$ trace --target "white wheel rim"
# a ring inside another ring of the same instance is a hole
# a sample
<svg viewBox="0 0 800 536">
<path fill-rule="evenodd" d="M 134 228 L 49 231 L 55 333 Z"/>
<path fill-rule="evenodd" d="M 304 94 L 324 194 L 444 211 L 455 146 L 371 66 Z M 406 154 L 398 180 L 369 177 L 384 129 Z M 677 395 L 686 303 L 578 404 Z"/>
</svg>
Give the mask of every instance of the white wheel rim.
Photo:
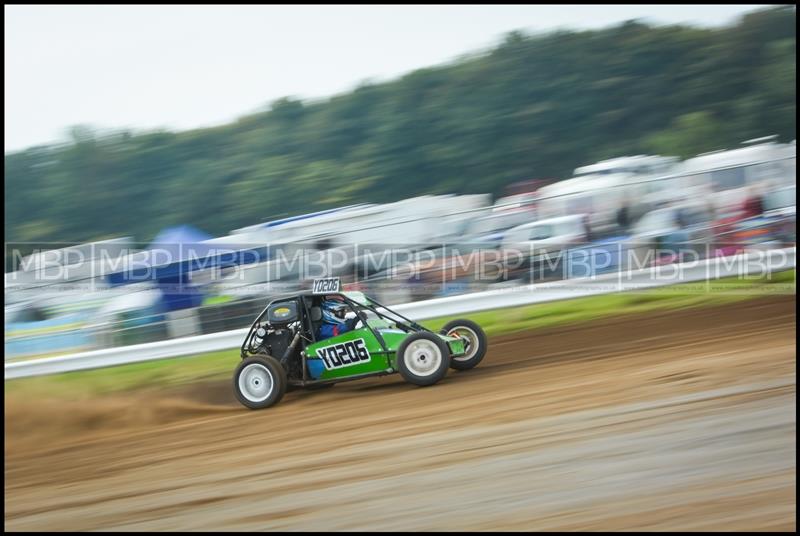
<svg viewBox="0 0 800 536">
<path fill-rule="evenodd" d="M 261 402 L 267 399 L 270 395 L 274 387 L 274 382 L 271 372 L 263 365 L 255 363 L 247 366 L 241 371 L 238 381 L 239 390 L 246 399 L 251 402 Z"/>
<path fill-rule="evenodd" d="M 404 353 L 404 359 L 407 366 L 410 371 L 417 376 L 429 376 L 435 373 L 440 367 L 442 360 L 442 355 L 440 349 L 434 342 L 424 339 L 420 339 L 409 344 Z"/>
<path fill-rule="evenodd" d="M 468 347 L 466 355 L 456 357 L 451 358 L 456 361 L 466 361 L 474 357 L 478 350 L 479 340 L 477 333 L 473 330 L 465 326 L 457 326 L 448 331 L 447 336 L 454 337 L 462 337 L 468 339 Z"/>
</svg>

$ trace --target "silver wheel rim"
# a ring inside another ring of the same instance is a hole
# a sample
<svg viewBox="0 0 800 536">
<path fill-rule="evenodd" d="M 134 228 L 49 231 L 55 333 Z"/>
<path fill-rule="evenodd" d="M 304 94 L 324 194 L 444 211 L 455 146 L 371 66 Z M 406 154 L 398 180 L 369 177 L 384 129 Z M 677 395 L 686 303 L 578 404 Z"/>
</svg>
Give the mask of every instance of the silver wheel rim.
<svg viewBox="0 0 800 536">
<path fill-rule="evenodd" d="M 440 349 L 434 342 L 424 339 L 420 339 L 409 344 L 404 353 L 404 360 L 407 367 L 414 375 L 424 377 L 429 376 L 437 372 L 442 363 L 442 355 Z"/>
<path fill-rule="evenodd" d="M 478 350 L 479 340 L 477 333 L 473 330 L 465 326 L 457 326 L 448 331 L 447 336 L 454 337 L 461 337 L 467 339 L 468 343 L 467 352 L 462 356 L 451 358 L 455 361 L 467 361 L 473 357 L 474 357 Z"/>
<path fill-rule="evenodd" d="M 271 372 L 262 364 L 255 363 L 247 366 L 241 371 L 238 381 L 239 390 L 246 399 L 251 402 L 262 402 L 268 398 L 272 392 L 274 387 L 274 381 Z"/>
</svg>

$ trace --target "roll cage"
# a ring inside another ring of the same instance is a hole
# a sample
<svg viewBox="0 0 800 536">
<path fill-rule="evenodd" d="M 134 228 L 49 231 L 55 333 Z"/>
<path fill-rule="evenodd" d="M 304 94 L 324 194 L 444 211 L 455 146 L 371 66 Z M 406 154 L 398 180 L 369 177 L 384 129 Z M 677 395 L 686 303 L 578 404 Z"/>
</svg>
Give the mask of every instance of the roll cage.
<svg viewBox="0 0 800 536">
<path fill-rule="evenodd" d="M 259 345 L 254 345 L 258 328 L 263 327 L 261 321 L 267 313 L 272 305 L 278 302 L 297 301 L 301 319 L 291 324 L 300 324 L 303 347 L 317 342 L 316 332 L 312 321 L 308 298 L 325 297 L 335 296 L 344 301 L 361 320 L 363 325 L 371 331 L 386 352 L 386 345 L 379 332 L 367 322 L 366 316 L 362 314 L 363 310 L 367 310 L 373 313 L 379 318 L 394 324 L 397 328 L 407 332 L 432 332 L 430 330 L 394 311 L 388 307 L 363 294 L 365 302 L 356 301 L 349 297 L 346 293 L 336 292 L 321 294 L 316 294 L 309 292 L 305 292 L 276 298 L 270 301 L 252 323 L 241 347 L 241 357 L 245 358 L 255 353 Z"/>
</svg>

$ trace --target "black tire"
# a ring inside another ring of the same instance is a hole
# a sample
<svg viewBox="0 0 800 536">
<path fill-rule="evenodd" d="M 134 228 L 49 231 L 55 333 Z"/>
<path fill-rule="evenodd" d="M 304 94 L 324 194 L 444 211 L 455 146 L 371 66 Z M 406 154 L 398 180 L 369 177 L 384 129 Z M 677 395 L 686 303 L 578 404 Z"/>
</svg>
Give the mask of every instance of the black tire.
<svg viewBox="0 0 800 536">
<path fill-rule="evenodd" d="M 450 365 L 450 354 L 447 345 L 438 335 L 428 332 L 418 332 L 410 335 L 402 341 L 397 351 L 397 368 L 401 375 L 407 382 L 420 386 L 432 385 L 444 378 Z"/>
<path fill-rule="evenodd" d="M 286 371 L 274 357 L 266 355 L 245 358 L 237 367 L 233 377 L 233 383 L 234 391 L 239 402 L 250 409 L 263 409 L 271 406 L 279 402 L 286 392 L 288 383 Z M 267 379 L 271 383 L 268 387 Z"/>
<path fill-rule="evenodd" d="M 477 349 L 473 354 L 472 349 L 476 347 L 467 348 L 467 355 L 460 357 L 451 357 L 450 363 L 450 367 L 457 370 L 468 370 L 473 368 L 482 361 L 486 353 L 487 347 L 487 337 L 481 327 L 475 322 L 465 319 L 456 319 L 446 324 L 440 331 L 441 334 L 446 335 L 452 331 L 461 328 L 464 333 L 474 346 L 476 344 Z"/>
</svg>

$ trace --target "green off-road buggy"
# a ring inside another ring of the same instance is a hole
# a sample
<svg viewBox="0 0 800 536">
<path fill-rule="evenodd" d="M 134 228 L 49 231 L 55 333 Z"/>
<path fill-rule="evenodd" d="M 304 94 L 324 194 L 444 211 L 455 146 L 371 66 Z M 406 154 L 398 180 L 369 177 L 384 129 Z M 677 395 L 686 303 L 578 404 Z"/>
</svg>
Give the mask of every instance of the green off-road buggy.
<svg viewBox="0 0 800 536">
<path fill-rule="evenodd" d="M 254 321 L 241 348 L 242 360 L 235 371 L 233 383 L 237 398 L 245 406 L 252 409 L 266 408 L 279 402 L 289 386 L 311 389 L 327 388 L 339 382 L 399 372 L 407 382 L 421 386 L 433 385 L 445 376 L 449 368 L 465 370 L 475 367 L 484 357 L 487 347 L 485 332 L 475 323 L 468 320 L 453 320 L 435 333 L 393 311 L 359 292 L 340 292 L 338 279 L 314 280 L 314 290 L 294 294 L 272 300 Z M 355 321 L 353 330 L 322 340 L 316 340 L 322 318 L 321 301 L 332 298 L 342 301 Z"/>
</svg>

